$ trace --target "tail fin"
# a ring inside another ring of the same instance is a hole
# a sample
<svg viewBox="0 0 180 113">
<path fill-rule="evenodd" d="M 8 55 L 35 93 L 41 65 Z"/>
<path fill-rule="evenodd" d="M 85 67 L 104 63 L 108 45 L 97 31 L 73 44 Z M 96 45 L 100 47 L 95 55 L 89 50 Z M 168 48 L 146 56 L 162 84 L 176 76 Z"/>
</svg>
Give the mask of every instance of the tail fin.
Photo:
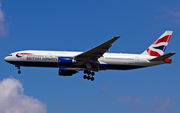
<svg viewBox="0 0 180 113">
<path fill-rule="evenodd" d="M 159 37 L 151 46 L 142 53 L 143 55 L 158 56 L 156 57 L 161 56 L 163 55 L 166 48 L 173 32 L 174 31 L 167 31 Z"/>
</svg>

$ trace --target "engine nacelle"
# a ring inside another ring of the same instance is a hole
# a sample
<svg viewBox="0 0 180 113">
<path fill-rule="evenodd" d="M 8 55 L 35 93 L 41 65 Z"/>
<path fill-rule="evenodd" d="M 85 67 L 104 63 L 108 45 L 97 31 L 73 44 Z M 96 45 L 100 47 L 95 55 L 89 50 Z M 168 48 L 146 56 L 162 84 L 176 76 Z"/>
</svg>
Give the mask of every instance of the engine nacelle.
<svg viewBox="0 0 180 113">
<path fill-rule="evenodd" d="M 78 72 L 75 70 L 70 70 L 59 68 L 58 71 L 60 76 L 71 76 L 76 73 Z"/>
<path fill-rule="evenodd" d="M 75 64 L 75 60 L 71 57 L 58 57 L 58 62 L 60 66 L 69 66 L 73 65 L 74 62 Z"/>
</svg>

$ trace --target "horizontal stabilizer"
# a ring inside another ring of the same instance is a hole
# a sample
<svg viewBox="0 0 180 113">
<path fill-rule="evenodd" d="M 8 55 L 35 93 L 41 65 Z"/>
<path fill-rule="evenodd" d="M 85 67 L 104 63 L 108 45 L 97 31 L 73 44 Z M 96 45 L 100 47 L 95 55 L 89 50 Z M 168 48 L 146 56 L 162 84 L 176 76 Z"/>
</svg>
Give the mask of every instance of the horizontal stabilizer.
<svg viewBox="0 0 180 113">
<path fill-rule="evenodd" d="M 175 54 L 177 54 L 175 52 L 171 52 L 171 53 L 166 54 L 155 58 L 150 60 L 151 61 L 160 61 L 170 57 Z"/>
</svg>

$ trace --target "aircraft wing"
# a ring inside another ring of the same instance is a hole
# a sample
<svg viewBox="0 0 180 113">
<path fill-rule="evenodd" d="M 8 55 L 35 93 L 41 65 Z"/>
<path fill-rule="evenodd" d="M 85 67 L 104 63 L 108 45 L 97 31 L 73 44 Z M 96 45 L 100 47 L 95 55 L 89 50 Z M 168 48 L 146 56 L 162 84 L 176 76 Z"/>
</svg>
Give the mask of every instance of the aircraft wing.
<svg viewBox="0 0 180 113">
<path fill-rule="evenodd" d="M 102 44 L 91 49 L 78 55 L 74 57 L 75 61 L 76 59 L 77 61 L 76 65 L 82 65 L 87 63 L 85 62 L 92 63 L 97 63 L 97 59 L 101 57 L 101 55 L 102 57 L 104 53 L 109 50 L 109 49 L 112 45 L 111 44 L 117 40 L 120 36 L 115 36 L 115 37 L 103 43 Z"/>
</svg>

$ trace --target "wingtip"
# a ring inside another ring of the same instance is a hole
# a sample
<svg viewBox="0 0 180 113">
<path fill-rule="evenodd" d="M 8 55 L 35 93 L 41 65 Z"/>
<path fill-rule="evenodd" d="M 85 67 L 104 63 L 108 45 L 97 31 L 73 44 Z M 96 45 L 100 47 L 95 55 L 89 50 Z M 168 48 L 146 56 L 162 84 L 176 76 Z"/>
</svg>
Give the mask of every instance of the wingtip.
<svg viewBox="0 0 180 113">
<path fill-rule="evenodd" d="M 114 36 L 114 38 L 120 38 L 120 36 Z"/>
<path fill-rule="evenodd" d="M 172 54 L 176 54 L 176 52 L 171 52 Z"/>
</svg>

